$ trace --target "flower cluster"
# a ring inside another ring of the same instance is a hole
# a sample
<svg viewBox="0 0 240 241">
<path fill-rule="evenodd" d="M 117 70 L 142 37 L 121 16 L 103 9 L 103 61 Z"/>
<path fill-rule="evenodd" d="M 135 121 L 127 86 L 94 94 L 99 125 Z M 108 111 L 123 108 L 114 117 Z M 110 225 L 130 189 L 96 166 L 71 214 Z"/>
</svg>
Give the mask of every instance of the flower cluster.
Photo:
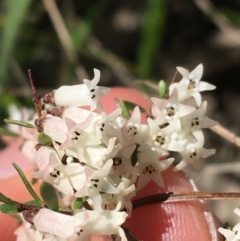
<svg viewBox="0 0 240 241">
<path fill-rule="evenodd" d="M 39 133 L 38 141 L 44 135 L 48 141 L 40 142 L 36 145 L 35 164 L 37 168 L 32 177 L 49 183 L 56 188 L 62 200 L 62 210 L 71 212 L 72 216 L 62 211 L 54 211 L 43 207 L 35 216 L 31 225 L 26 222 L 16 232 L 19 241 L 32 240 L 42 241 L 67 240 L 90 240 L 90 235 L 98 234 L 107 235 L 116 235 L 118 240 L 128 241 L 121 226 L 127 218 L 131 216 L 132 206 L 131 200 L 139 190 L 143 188 L 151 181 L 164 188 L 164 182 L 160 173 L 170 167 L 176 171 L 184 168 L 187 164 L 198 165 L 200 158 L 204 158 L 216 153 L 213 149 L 205 149 L 202 128 L 210 128 L 217 123 L 205 116 L 207 105 L 206 101 L 202 102 L 200 92 L 215 89 L 214 85 L 201 81 L 204 65 L 200 64 L 192 72 L 180 67 L 176 68 L 182 76 L 181 81 L 170 85 L 165 99 L 152 98 L 151 117 L 147 118 L 147 123 L 143 123 L 142 114 L 138 106 L 126 114 L 121 110 L 122 102 L 118 101 L 116 110 L 107 115 L 99 100 L 104 95 L 108 94 L 109 88 L 97 86 L 100 78 L 100 70 L 94 69 L 95 76 L 92 81 L 84 80 L 84 84 L 72 86 L 63 86 L 46 95 L 42 98 L 45 108 L 42 112 L 42 116 L 35 122 Z M 178 165 L 172 166 L 174 159 L 169 156 L 171 151 L 180 153 L 182 159 Z M 195 100 L 196 106 L 187 105 L 188 101 L 192 96 Z"/>
</svg>

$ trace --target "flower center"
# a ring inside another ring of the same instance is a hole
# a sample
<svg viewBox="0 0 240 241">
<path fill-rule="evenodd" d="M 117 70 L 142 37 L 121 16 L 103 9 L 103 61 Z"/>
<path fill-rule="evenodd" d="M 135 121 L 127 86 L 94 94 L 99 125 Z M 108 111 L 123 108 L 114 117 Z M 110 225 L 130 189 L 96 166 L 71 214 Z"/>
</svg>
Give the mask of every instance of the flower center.
<svg viewBox="0 0 240 241">
<path fill-rule="evenodd" d="M 97 96 L 94 94 L 95 90 L 94 88 L 89 91 L 92 93 L 93 93 L 91 97 L 91 99 L 93 99 Z"/>
<path fill-rule="evenodd" d="M 91 187 L 93 187 L 98 188 L 99 180 L 100 179 L 90 179 L 91 183 Z"/>
<path fill-rule="evenodd" d="M 153 135 L 152 138 L 153 142 L 154 140 L 154 145 L 156 146 L 160 146 L 164 149 L 166 149 L 167 145 L 167 144 L 169 141 L 169 137 L 167 136 L 162 132 L 158 132 L 158 133 Z"/>
<path fill-rule="evenodd" d="M 80 132 L 76 131 L 74 131 L 71 137 L 71 139 L 75 141 L 79 140 L 79 138 L 81 134 Z"/>
<path fill-rule="evenodd" d="M 138 128 L 135 126 L 129 126 L 127 130 L 128 134 L 132 136 L 135 136 L 137 134 Z"/>
<path fill-rule="evenodd" d="M 200 125 L 200 121 L 198 117 L 194 118 L 193 117 L 191 124 L 191 128 L 193 129 L 198 126 Z"/>
<path fill-rule="evenodd" d="M 64 174 L 57 169 L 55 168 L 50 167 L 49 170 L 49 175 L 54 178 L 54 183 L 56 184 L 60 182 L 60 178 L 63 178 L 64 176 Z"/>
<path fill-rule="evenodd" d="M 167 114 L 170 118 L 171 117 L 175 115 L 175 109 L 172 105 L 171 107 L 168 107 L 166 108 Z"/>
<path fill-rule="evenodd" d="M 51 173 L 50 171 L 50 176 L 51 176 L 55 178 L 58 178 L 56 177 L 60 176 L 60 171 L 54 168 L 54 169 Z"/>
<path fill-rule="evenodd" d="M 177 106 L 176 104 L 172 103 L 168 103 L 165 109 L 164 110 L 163 114 L 164 114 L 167 120 L 171 120 L 172 118 L 176 118 L 178 117 Z"/>
<path fill-rule="evenodd" d="M 116 167 L 121 165 L 122 163 L 122 159 L 119 157 L 114 157 L 113 160 L 113 166 Z"/>
<path fill-rule="evenodd" d="M 192 79 L 190 79 L 189 82 L 187 89 L 190 91 L 191 91 L 196 88 L 196 81 Z"/>
<path fill-rule="evenodd" d="M 103 124 L 102 122 L 100 129 L 103 133 L 105 125 L 104 122 Z"/>
<path fill-rule="evenodd" d="M 77 234 L 79 236 L 81 236 L 81 234 L 83 231 L 83 229 L 82 229 L 78 231 Z"/>
<path fill-rule="evenodd" d="M 143 174 L 154 174 L 152 173 L 156 172 L 156 170 L 152 165 L 148 165 L 148 167 L 147 165 L 143 172 Z"/>
</svg>

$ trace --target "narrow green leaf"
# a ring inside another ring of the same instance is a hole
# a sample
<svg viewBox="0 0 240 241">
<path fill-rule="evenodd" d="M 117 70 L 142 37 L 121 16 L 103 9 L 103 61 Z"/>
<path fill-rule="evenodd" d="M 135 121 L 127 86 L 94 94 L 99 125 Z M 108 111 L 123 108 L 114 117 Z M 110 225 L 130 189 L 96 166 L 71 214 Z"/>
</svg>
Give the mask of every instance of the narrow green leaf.
<svg viewBox="0 0 240 241">
<path fill-rule="evenodd" d="M 50 184 L 46 182 L 42 182 L 40 189 L 40 192 L 43 199 L 51 210 L 55 211 L 59 211 L 59 206 L 58 199 L 55 188 Z"/>
<path fill-rule="evenodd" d="M 124 101 L 125 104 L 128 110 L 128 111 L 132 111 L 137 105 L 135 103 L 128 101 Z M 140 106 L 139 105 L 140 112 L 145 113 L 146 113 L 146 110 Z"/>
<path fill-rule="evenodd" d="M 47 145 L 51 143 L 52 141 L 52 140 L 49 136 L 42 132 L 42 133 L 39 134 L 38 138 L 38 142 L 42 145 Z"/>
<path fill-rule="evenodd" d="M 148 0 L 146 4 L 146 10 L 143 22 L 137 56 L 138 73 L 141 78 L 148 78 L 151 76 L 154 65 L 155 67 L 156 58 L 159 54 L 159 50 L 161 49 L 161 45 L 163 41 L 165 25 L 167 12 L 167 6 L 168 0 Z"/>
<path fill-rule="evenodd" d="M 79 209 L 81 207 L 82 203 L 88 200 L 88 197 L 84 197 L 82 198 L 77 198 L 75 202 L 73 208 L 74 206 L 74 210 Z"/>
<path fill-rule="evenodd" d="M 167 85 L 165 81 L 164 80 L 160 80 L 158 84 L 158 88 L 159 94 L 161 98 L 166 98 L 167 90 Z"/>
<path fill-rule="evenodd" d="M 15 137 L 19 137 L 19 134 L 16 133 L 8 129 L 1 127 L 0 128 L 0 135 L 9 136 Z"/>
<path fill-rule="evenodd" d="M 125 119 L 129 119 L 130 118 L 130 114 L 128 109 L 127 106 L 126 106 L 124 101 L 123 100 L 119 100 L 119 103 L 122 110 L 122 115 Z"/>
<path fill-rule="evenodd" d="M 41 202 L 41 200 L 35 192 L 31 186 L 31 185 L 24 174 L 20 167 L 15 163 L 13 163 L 14 168 L 16 169 L 22 180 L 27 189 L 32 196 L 35 200 Z"/>
<path fill-rule="evenodd" d="M 26 16 L 27 11 L 32 0 L 8 0 L 3 4 L 1 4 L 3 8 L 4 12 L 4 23 L 2 27 L 2 38 L 1 36 L 2 44 L 2 49 L 4 50 L 0 56 L 0 81 L 2 86 L 4 82 L 6 78 L 5 78 L 7 67 L 8 56 L 12 51 L 14 47 L 15 43 L 17 39 L 17 36 L 21 28 L 20 27 L 23 21 Z"/>
<path fill-rule="evenodd" d="M 0 202 L 2 202 L 6 204 L 14 204 L 17 203 L 4 195 L 5 194 L 0 193 Z"/>
<path fill-rule="evenodd" d="M 9 214 L 18 213 L 19 211 L 19 205 L 17 204 L 3 204 L 1 205 L 0 206 L 0 211 L 4 213 Z"/>
<path fill-rule="evenodd" d="M 4 123 L 5 122 L 9 124 L 12 124 L 28 128 L 34 128 L 32 129 L 37 128 L 35 126 L 29 123 L 21 121 L 8 119 L 4 119 Z"/>
<path fill-rule="evenodd" d="M 132 152 L 131 161 L 132 166 L 135 166 L 137 164 L 138 158 L 137 157 L 138 149 L 140 145 L 137 144 L 135 149 L 133 153 Z"/>
</svg>

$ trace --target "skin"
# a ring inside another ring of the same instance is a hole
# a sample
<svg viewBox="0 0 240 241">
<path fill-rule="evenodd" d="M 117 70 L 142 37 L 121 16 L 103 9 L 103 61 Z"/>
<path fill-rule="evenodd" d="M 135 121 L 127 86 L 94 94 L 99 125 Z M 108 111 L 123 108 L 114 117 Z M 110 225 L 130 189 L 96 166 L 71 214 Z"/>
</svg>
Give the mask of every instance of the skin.
<svg viewBox="0 0 240 241">
<path fill-rule="evenodd" d="M 198 201 L 186 201 L 180 202 L 169 203 L 146 206 L 133 210 L 131 218 L 127 220 L 125 227 L 129 228 L 132 234 L 140 240 L 147 241 L 186 241 L 199 240 L 210 241 L 212 240 L 217 241 L 222 240 L 217 231 L 219 224 L 217 220 L 206 203 Z M 22 140 L 15 140 L 4 150 L 0 154 L 0 191 L 12 199 L 22 202 L 27 201 L 32 199 L 11 165 L 12 162 L 17 162 L 26 172 L 29 179 L 32 173 L 30 166 L 26 164 L 26 159 L 19 150 Z M 182 192 L 193 191 L 194 188 L 187 176 L 182 172 L 173 172 L 170 168 L 162 173 L 165 184 L 165 188 L 161 188 L 152 182 L 138 193 L 136 198 L 138 198 L 162 192 Z M 122 88 L 113 88 L 109 95 L 103 97 L 101 101 L 104 106 L 107 113 L 109 113 L 117 107 L 113 100 L 116 97 L 134 102 L 148 110 L 150 109 L 150 100 L 145 96 L 136 91 Z M 0 213 L 0 236 L 2 241 L 11 241 L 15 240 L 14 230 L 17 229 L 16 220 L 7 215 Z M 109 237 L 99 236 L 92 236 L 90 241 L 110 241 Z M 38 191 L 39 184 L 34 187 Z"/>
</svg>

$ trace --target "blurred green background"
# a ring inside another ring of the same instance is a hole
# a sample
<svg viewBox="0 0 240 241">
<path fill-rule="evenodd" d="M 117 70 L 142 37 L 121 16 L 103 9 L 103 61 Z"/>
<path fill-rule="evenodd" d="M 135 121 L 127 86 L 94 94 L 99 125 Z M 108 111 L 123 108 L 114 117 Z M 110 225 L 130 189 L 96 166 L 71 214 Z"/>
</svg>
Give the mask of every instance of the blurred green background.
<svg viewBox="0 0 240 241">
<path fill-rule="evenodd" d="M 39 97 L 64 84 L 75 84 L 81 82 L 83 78 L 93 79 L 93 67 L 101 70 L 101 85 L 112 86 L 123 86 L 137 88 L 149 93 L 151 89 L 148 83 L 157 83 L 159 79 L 164 79 L 170 83 L 176 71 L 176 66 L 182 66 L 190 70 L 196 67 L 199 63 L 203 63 L 205 68 L 203 80 L 217 85 L 217 90 L 203 95 L 209 102 L 209 116 L 218 121 L 237 134 L 239 134 L 240 112 L 240 0 L 192 0 L 57 0 L 0 0 L 0 120 L 7 116 L 7 108 L 11 103 L 32 106 L 31 95 L 27 73 L 27 69 L 31 69 Z M 202 189 L 224 191 L 223 186 L 216 185 L 210 186 L 212 182 L 219 182 L 212 177 L 219 177 L 232 185 L 240 182 L 240 175 L 233 170 L 238 170 L 239 149 L 216 135 L 207 134 L 208 142 L 207 147 L 215 148 L 220 151 L 211 160 L 207 160 L 202 172 L 203 178 L 190 169 L 189 174 L 193 176 Z M 232 171 L 223 166 L 229 162 L 234 163 Z M 214 165 L 220 162 L 223 168 L 219 171 Z M 206 179 L 208 184 L 203 184 Z"/>
</svg>

